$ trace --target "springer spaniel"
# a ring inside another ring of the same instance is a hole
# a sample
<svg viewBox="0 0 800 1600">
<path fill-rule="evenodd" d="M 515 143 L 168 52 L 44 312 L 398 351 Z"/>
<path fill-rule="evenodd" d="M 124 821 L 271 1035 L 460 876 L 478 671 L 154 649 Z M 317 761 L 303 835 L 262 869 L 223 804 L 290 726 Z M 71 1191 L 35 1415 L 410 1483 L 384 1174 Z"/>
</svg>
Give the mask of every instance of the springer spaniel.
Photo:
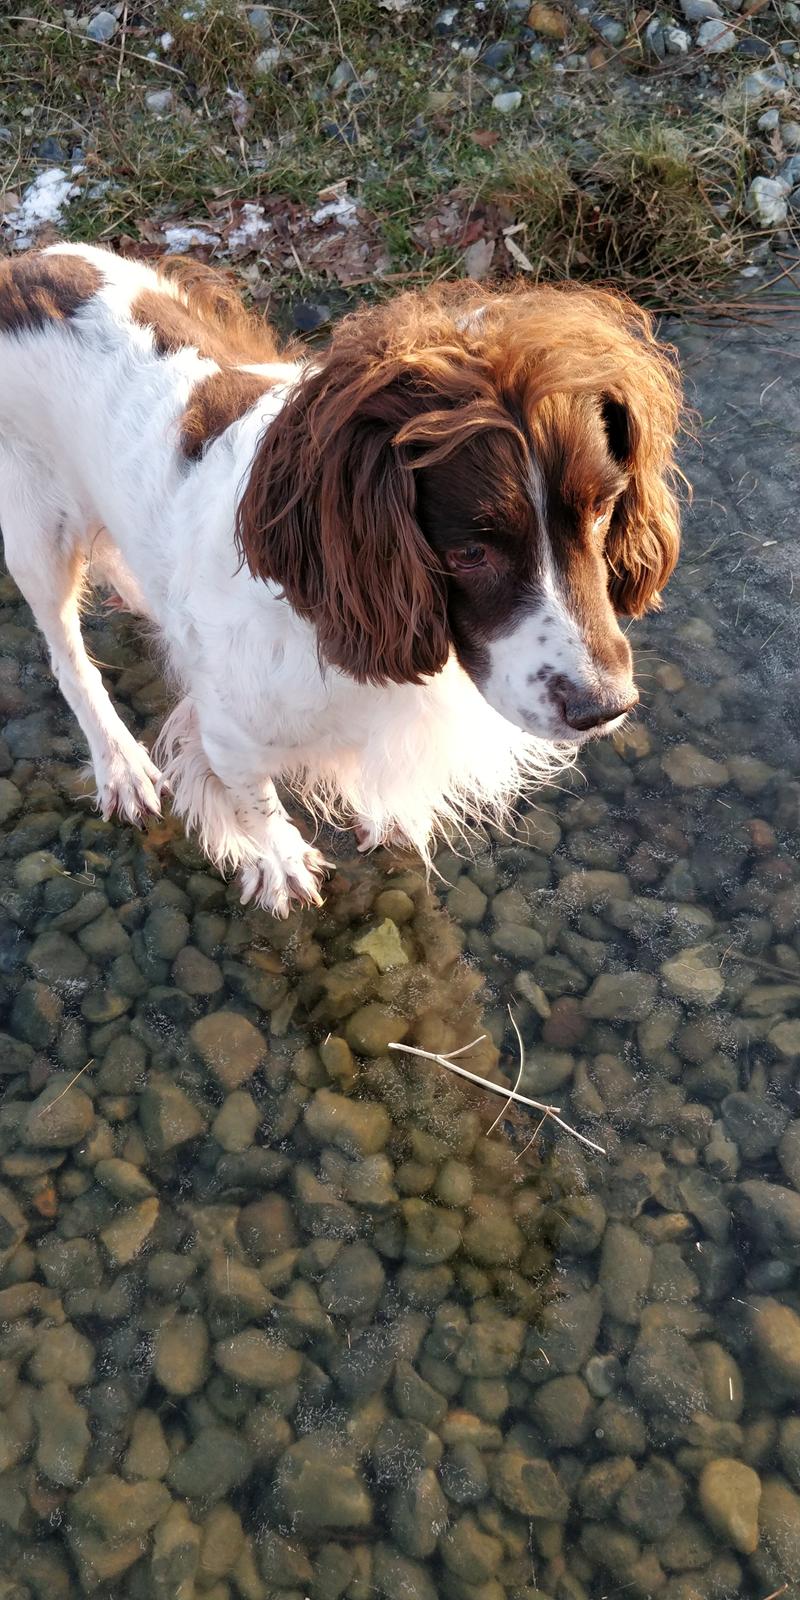
<svg viewBox="0 0 800 1600">
<path fill-rule="evenodd" d="M 152 269 L 97 248 L 58 245 L 0 263 L 0 516 L 8 565 L 44 633 L 60 686 L 89 743 L 100 811 L 136 822 L 159 808 L 163 788 L 216 867 L 239 871 L 242 897 L 284 916 L 293 900 L 317 904 L 325 863 L 284 811 L 274 783 L 282 779 L 330 818 L 352 818 L 363 850 L 394 838 L 413 844 L 428 862 L 435 826 L 478 812 L 500 813 L 525 780 L 546 778 L 588 737 L 616 729 L 637 701 L 630 647 L 616 619 L 654 606 L 678 556 L 679 532 L 672 452 L 679 411 L 679 382 L 644 313 L 611 292 L 554 286 L 488 292 L 468 283 L 407 295 L 342 319 L 322 352 L 280 351 L 268 326 L 247 314 L 223 275 L 176 257 Z M 162 648 L 177 700 L 151 757 L 120 719 L 83 643 L 79 611 L 86 584 L 109 585 L 117 602 L 148 620 Z"/>
</svg>

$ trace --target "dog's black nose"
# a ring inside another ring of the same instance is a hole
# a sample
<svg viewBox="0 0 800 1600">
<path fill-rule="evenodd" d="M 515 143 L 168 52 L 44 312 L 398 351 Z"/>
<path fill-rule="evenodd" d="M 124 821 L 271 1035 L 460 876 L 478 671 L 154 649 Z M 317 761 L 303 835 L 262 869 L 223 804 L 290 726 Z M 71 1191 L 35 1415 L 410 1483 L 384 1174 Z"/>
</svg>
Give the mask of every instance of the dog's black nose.
<svg viewBox="0 0 800 1600">
<path fill-rule="evenodd" d="M 638 692 L 632 687 L 627 693 L 596 694 L 578 690 L 563 692 L 557 697 L 566 724 L 576 731 L 587 731 L 602 727 L 634 709 L 639 700 Z"/>
</svg>

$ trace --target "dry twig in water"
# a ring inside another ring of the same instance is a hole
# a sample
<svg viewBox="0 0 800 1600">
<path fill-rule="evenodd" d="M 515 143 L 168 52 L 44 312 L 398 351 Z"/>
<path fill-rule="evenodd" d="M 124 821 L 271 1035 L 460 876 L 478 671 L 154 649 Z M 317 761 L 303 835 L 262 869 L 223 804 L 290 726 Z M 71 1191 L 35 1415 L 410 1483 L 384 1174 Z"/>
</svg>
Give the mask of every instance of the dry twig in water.
<svg viewBox="0 0 800 1600">
<path fill-rule="evenodd" d="M 524 1105 L 543 1114 L 537 1133 L 546 1120 L 551 1120 L 583 1144 L 602 1155 L 607 1154 L 602 1146 L 575 1130 L 561 1116 L 559 1107 L 537 1101 L 518 1092 L 518 1087 L 510 1090 L 457 1064 L 454 1059 L 485 1039 L 485 1033 L 461 1048 L 445 1054 L 440 1054 L 398 1042 L 390 1042 L 388 1048 L 406 1053 L 432 1061 L 473 1083 L 505 1098 L 506 1105 L 488 1131 L 493 1130 L 511 1102 Z M 520 1051 L 520 1063 L 517 1081 L 518 1086 L 524 1067 L 524 1050 L 521 1037 L 513 1016 L 509 1013 L 516 1032 Z"/>
</svg>

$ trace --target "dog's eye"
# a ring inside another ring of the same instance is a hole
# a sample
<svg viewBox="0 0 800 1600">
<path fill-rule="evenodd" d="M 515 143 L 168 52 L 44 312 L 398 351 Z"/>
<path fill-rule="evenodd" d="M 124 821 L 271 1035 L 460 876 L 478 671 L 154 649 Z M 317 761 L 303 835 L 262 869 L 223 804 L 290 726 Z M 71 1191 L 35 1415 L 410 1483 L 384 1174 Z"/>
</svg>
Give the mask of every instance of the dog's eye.
<svg viewBox="0 0 800 1600">
<path fill-rule="evenodd" d="M 474 570 L 484 565 L 486 561 L 486 550 L 484 546 L 479 544 L 471 544 L 462 548 L 447 552 L 446 562 L 452 571 L 469 571 Z"/>
</svg>

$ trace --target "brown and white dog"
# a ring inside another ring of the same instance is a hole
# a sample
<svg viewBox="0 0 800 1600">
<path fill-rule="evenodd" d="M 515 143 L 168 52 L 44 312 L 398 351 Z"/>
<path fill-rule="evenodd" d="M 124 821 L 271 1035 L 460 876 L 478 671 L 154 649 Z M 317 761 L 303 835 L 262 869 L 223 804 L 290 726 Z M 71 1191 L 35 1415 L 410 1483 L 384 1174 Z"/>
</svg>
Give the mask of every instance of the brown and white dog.
<svg viewBox="0 0 800 1600">
<path fill-rule="evenodd" d="M 617 620 L 654 606 L 678 556 L 679 532 L 672 454 L 680 404 L 677 376 L 645 313 L 609 291 L 548 287 L 495 292 L 464 284 L 407 295 L 343 319 L 321 353 L 281 352 L 268 326 L 248 316 L 223 276 L 194 262 L 167 260 L 154 270 L 95 248 L 62 245 L 0 263 L 0 516 L 8 564 L 46 637 L 60 685 L 88 740 L 102 812 L 136 820 L 158 808 L 165 778 L 176 808 L 218 867 L 239 871 L 243 897 L 285 915 L 292 899 L 317 903 L 324 862 L 289 820 L 274 787 L 282 779 L 329 815 L 354 819 L 363 849 L 393 837 L 412 842 L 427 860 L 436 825 L 504 807 L 526 780 L 547 777 L 589 736 L 615 729 L 637 701 L 630 648 Z M 159 638 L 178 700 L 151 759 L 121 721 L 83 644 L 79 610 L 86 583 L 109 585 Z"/>
</svg>

